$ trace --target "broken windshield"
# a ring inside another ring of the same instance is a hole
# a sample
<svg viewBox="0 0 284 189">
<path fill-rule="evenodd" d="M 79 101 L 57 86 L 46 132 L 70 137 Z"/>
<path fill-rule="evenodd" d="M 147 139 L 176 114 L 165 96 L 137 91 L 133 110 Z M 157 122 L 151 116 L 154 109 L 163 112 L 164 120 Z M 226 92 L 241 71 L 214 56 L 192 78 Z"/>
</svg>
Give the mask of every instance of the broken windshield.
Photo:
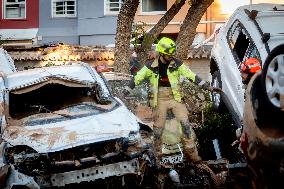
<svg viewBox="0 0 284 189">
<path fill-rule="evenodd" d="M 91 86 L 93 87 L 81 85 L 83 86 L 74 85 L 77 87 L 73 87 L 70 85 L 66 86 L 66 85 L 55 83 L 49 83 L 39 88 L 35 87 L 35 90 L 27 90 L 28 92 L 21 93 L 17 93 L 17 91 L 13 91 L 9 93 L 9 115 L 14 119 L 18 120 L 24 118 L 25 125 L 33 125 L 38 124 L 51 123 L 59 121 L 81 117 L 106 111 L 108 111 L 116 105 L 116 101 L 110 98 L 108 102 L 100 103 L 102 102 L 98 99 L 101 95 L 96 93 L 100 93 L 100 90 L 95 88 L 99 88 L 99 85 Z"/>
</svg>

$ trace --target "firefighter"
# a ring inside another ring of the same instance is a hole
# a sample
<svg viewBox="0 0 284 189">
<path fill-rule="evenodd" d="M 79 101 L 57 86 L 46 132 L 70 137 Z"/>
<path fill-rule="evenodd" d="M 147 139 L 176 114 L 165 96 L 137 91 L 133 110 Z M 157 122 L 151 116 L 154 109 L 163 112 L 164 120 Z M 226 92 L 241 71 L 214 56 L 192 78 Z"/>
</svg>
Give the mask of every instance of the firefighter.
<svg viewBox="0 0 284 189">
<path fill-rule="evenodd" d="M 241 63 L 240 68 L 243 83 L 246 85 L 247 85 L 252 77 L 257 71 L 261 70 L 261 68 L 260 61 L 256 58 L 252 58 L 254 57 L 250 58 L 249 58 L 245 60 L 245 61 Z"/>
<path fill-rule="evenodd" d="M 137 85 L 141 84 L 144 79 L 149 79 L 151 87 L 150 98 L 150 103 L 154 111 L 154 123 L 153 127 L 154 137 L 154 145 L 156 153 L 157 165 L 159 167 L 159 162 L 162 155 L 162 142 L 161 138 L 164 128 L 166 120 L 167 111 L 171 109 L 176 118 L 181 124 L 183 133 L 182 142 L 184 150 L 184 154 L 187 161 L 195 162 L 202 161 L 197 151 L 196 145 L 192 136 L 192 126 L 188 119 L 188 112 L 183 100 L 180 83 L 180 77 L 182 76 L 190 80 L 201 87 L 206 90 L 213 91 L 213 89 L 208 82 L 203 81 L 201 78 L 194 73 L 180 60 L 173 57 L 175 54 L 176 48 L 175 43 L 171 38 L 163 37 L 158 43 L 155 50 L 157 54 L 156 58 L 147 62 L 137 73 L 134 78 L 134 80 L 129 87 L 133 89 Z"/>
</svg>

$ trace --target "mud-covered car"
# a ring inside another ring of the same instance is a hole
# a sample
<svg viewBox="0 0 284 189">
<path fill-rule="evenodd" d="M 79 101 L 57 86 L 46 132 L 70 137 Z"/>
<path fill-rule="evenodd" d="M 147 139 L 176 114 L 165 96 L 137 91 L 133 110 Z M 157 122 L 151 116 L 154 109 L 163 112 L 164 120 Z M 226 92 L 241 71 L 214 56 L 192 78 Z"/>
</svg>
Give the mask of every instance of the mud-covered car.
<svg viewBox="0 0 284 189">
<path fill-rule="evenodd" d="M 283 108 L 279 108 L 279 105 L 283 106 L 284 99 L 282 98 L 284 94 L 283 85 L 278 85 L 278 82 L 284 82 L 280 79 L 284 77 L 283 67 L 284 69 L 284 59 L 278 61 L 278 66 L 279 71 L 275 71 L 278 69 L 271 69 L 268 73 L 263 71 L 256 74 L 252 79 L 247 88 L 244 115 L 244 129 L 240 141 L 240 145 L 247 159 L 247 163 L 251 171 L 252 181 L 255 188 L 264 188 L 269 189 L 278 188 L 283 186 L 284 172 L 284 133 L 283 122 L 284 112 Z M 272 106 L 268 93 L 266 85 L 267 85 L 268 80 L 272 80 L 270 71 L 278 73 L 278 81 L 274 83 L 274 87 L 280 94 L 280 104 L 276 104 Z M 267 67 L 272 68 L 276 65 L 273 60 L 272 63 L 267 65 Z"/>
<path fill-rule="evenodd" d="M 27 70 L 1 75 L 0 82 L 1 93 L 0 97 L 1 105 L 1 138 L 2 138 L 0 163 L 1 167 L 1 188 L 12 188 L 16 186 L 25 186 L 30 189 L 50 187 L 58 187 L 76 183 L 95 181 L 101 179 L 117 177 L 121 178 L 128 175 L 144 175 L 140 171 L 144 161 L 147 157 L 147 150 L 151 145 L 150 135 L 146 134 L 152 131 L 147 125 L 141 124 L 138 118 L 132 113 L 127 108 L 119 99 L 113 96 L 102 77 L 92 68 L 88 64 L 82 63 L 78 64 L 73 63 L 69 65 L 47 67 Z M 119 183 L 124 183 L 124 177 Z M 141 134 L 143 129 L 143 137 Z"/>
</svg>

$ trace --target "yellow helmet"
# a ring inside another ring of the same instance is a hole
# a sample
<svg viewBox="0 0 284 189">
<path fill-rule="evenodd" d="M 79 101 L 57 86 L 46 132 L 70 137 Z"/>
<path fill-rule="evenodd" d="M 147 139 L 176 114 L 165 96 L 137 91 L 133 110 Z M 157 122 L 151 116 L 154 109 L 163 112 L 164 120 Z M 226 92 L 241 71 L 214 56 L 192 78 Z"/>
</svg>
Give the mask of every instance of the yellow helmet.
<svg viewBox="0 0 284 189">
<path fill-rule="evenodd" d="M 160 53 L 172 56 L 173 55 L 175 54 L 176 48 L 175 42 L 171 39 L 166 37 L 162 37 L 164 38 L 161 38 L 157 45 L 155 50 Z"/>
</svg>

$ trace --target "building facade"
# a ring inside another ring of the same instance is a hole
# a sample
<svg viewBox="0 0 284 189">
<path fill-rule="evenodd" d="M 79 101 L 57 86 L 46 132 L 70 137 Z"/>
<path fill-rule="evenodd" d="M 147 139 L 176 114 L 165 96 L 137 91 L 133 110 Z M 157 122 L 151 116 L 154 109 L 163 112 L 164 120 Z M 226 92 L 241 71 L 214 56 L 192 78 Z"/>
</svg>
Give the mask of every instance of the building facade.
<svg viewBox="0 0 284 189">
<path fill-rule="evenodd" d="M 195 40 L 196 44 L 210 37 L 218 27 L 225 23 L 230 16 L 237 7 L 244 5 L 262 3 L 284 3 L 284 1 L 274 0 L 239 0 L 235 1 L 229 0 L 214 0 L 214 1 L 204 14 L 196 30 L 197 34 Z M 157 1 L 147 0 L 141 0 L 138 10 L 135 17 L 135 23 L 145 23 L 147 26 L 145 30 L 149 29 L 156 24 L 159 20 L 170 7 L 174 4 L 176 0 L 161 0 Z M 189 8 L 188 2 L 187 1 L 178 13 L 171 21 L 162 33 L 166 35 L 172 36 L 173 38 L 177 37 L 178 33 Z"/>
<path fill-rule="evenodd" d="M 9 42 L 37 44 L 57 43 L 60 42 L 67 44 L 92 45 L 103 45 L 114 44 L 115 40 L 116 26 L 117 16 L 124 0 L 0 0 L 0 36 Z M 236 1 L 226 0 L 215 0 L 213 4 L 208 8 L 201 20 L 197 28 L 197 35 L 195 41 L 197 44 L 210 36 L 218 26 L 224 23 L 236 7 L 244 4 L 269 2 L 274 3 L 282 3 L 277 0 L 240 0 Z M 146 31 L 156 24 L 166 11 L 171 7 L 175 0 L 161 0 L 157 1 L 151 0 L 140 0 L 140 4 L 134 20 L 136 24 L 146 23 Z M 171 36 L 175 38 L 186 15 L 189 7 L 187 2 L 164 30 L 161 34 Z"/>
<path fill-rule="evenodd" d="M 5 39 L 15 42 L 13 43 L 32 43 L 32 39 L 35 38 L 38 31 L 39 25 L 39 0 L 0 0 L 0 38 Z"/>
<path fill-rule="evenodd" d="M 0 0 L 0 35 L 2 40 L 15 43 L 15 39 L 23 44 L 39 44 L 37 45 L 62 42 L 68 44 L 91 45 L 105 45 L 114 43 L 116 30 L 116 24 L 117 16 L 123 2 L 123 0 Z M 27 34 L 23 38 L 23 34 Z"/>
<path fill-rule="evenodd" d="M 37 39 L 39 44 L 54 42 L 62 42 L 68 44 L 91 45 L 105 45 L 110 43 L 114 43 L 114 41 L 116 30 L 116 25 L 117 15 L 122 4 L 122 0 L 113 1 L 111 0 L 40 0 L 40 25 Z"/>
</svg>

